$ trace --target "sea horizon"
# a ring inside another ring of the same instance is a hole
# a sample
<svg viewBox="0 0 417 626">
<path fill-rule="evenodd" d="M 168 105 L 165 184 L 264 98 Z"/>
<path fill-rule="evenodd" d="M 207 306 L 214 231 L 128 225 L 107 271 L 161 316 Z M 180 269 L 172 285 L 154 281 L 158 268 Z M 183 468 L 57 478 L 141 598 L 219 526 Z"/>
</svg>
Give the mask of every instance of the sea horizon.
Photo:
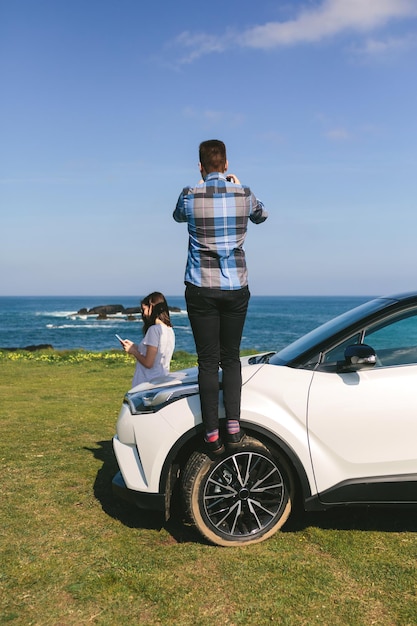
<svg viewBox="0 0 417 626">
<path fill-rule="evenodd" d="M 138 307 L 141 296 L 106 295 L 88 296 L 20 295 L 16 296 L 0 296 L 0 349 L 22 348 L 35 345 L 49 345 L 58 350 L 81 349 L 97 352 L 120 348 L 115 333 L 138 342 L 142 336 L 142 321 L 140 315 L 127 315 L 120 312 L 99 320 L 97 315 L 85 314 L 84 308 L 88 310 L 98 306 L 121 305 L 125 308 Z M 250 301 L 241 344 L 242 349 L 260 351 L 279 350 L 310 330 L 338 315 L 373 298 L 373 296 L 329 295 L 304 296 L 300 295 L 252 295 Z M 167 296 L 168 305 L 172 308 L 171 317 L 176 338 L 175 350 L 195 353 L 195 346 L 187 314 L 184 295 Z"/>
<path fill-rule="evenodd" d="M 85 294 L 81 293 L 71 294 L 66 294 L 61 293 L 57 294 L 0 294 L 0 298 L 68 298 L 99 298 L 103 297 L 108 298 L 136 298 L 139 300 L 148 294 L 137 295 L 127 294 Z M 367 297 L 382 297 L 389 294 L 376 294 L 378 295 L 354 293 L 356 294 L 335 293 L 329 294 L 324 293 L 312 294 L 305 293 L 303 294 L 292 294 L 288 293 L 280 294 L 259 294 L 255 293 L 251 290 L 251 297 L 296 298 L 327 298 L 340 297 L 344 298 Z M 183 294 L 164 294 L 166 298 L 173 297 L 175 298 L 182 297 Z"/>
</svg>

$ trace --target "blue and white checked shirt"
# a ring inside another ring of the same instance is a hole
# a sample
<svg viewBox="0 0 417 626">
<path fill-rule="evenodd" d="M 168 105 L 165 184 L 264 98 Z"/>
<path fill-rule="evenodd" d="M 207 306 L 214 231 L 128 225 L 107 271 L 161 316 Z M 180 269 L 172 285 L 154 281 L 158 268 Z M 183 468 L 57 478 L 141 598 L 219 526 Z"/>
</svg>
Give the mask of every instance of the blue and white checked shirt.
<svg viewBox="0 0 417 626">
<path fill-rule="evenodd" d="M 227 181 L 225 174 L 214 172 L 208 174 L 204 182 L 192 187 L 185 187 L 179 197 L 173 216 L 176 222 L 187 222 L 189 237 L 188 255 L 184 281 L 196 286 L 228 290 L 236 290 L 245 287 L 248 283 L 246 261 L 243 246 L 247 231 L 248 219 L 257 224 L 264 222 L 268 215 L 262 203 L 254 196 L 249 187 Z"/>
</svg>

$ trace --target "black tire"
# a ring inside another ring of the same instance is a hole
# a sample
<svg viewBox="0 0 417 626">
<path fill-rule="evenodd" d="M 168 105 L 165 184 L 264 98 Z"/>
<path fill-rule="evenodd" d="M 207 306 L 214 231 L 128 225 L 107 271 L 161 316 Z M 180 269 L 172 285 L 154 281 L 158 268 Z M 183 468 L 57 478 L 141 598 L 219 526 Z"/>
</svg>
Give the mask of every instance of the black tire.
<svg viewBox="0 0 417 626">
<path fill-rule="evenodd" d="M 248 545 L 262 541 L 270 537 L 283 525 L 290 515 L 294 492 L 292 477 L 285 459 L 276 454 L 272 455 L 268 448 L 256 439 L 247 436 L 238 450 L 228 451 L 218 459 L 212 460 L 203 452 L 194 452 L 185 467 L 182 478 L 182 488 L 185 504 L 186 512 L 200 533 L 212 543 L 222 546 Z"/>
</svg>

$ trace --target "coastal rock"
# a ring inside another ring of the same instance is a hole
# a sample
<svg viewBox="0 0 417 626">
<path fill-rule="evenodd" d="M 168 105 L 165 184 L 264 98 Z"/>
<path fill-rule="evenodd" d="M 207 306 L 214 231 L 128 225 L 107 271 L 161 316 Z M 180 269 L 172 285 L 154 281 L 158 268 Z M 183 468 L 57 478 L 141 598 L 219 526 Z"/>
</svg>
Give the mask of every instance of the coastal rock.
<svg viewBox="0 0 417 626">
<path fill-rule="evenodd" d="M 35 345 L 30 345 L 23 347 L 10 347 L 0 348 L 0 350 L 5 351 L 12 351 L 10 352 L 18 351 L 22 350 L 31 352 L 39 350 L 54 349 L 52 345 L 50 344 L 39 344 Z"/>
<path fill-rule="evenodd" d="M 122 314 L 127 316 L 131 319 L 136 319 L 132 316 L 136 315 L 141 314 L 141 306 L 131 307 L 126 308 L 120 304 L 109 304 L 107 305 L 102 305 L 90 308 L 91 309 L 84 308 L 80 309 L 77 313 L 77 315 L 97 315 L 99 320 L 105 320 L 110 315 Z M 170 312 L 180 313 L 181 309 L 178 307 L 169 307 Z"/>
<path fill-rule="evenodd" d="M 125 314 L 130 315 L 141 314 L 141 307 L 140 305 L 136 307 L 128 307 L 124 309 Z"/>
<path fill-rule="evenodd" d="M 83 314 L 92 315 L 114 315 L 118 313 L 124 313 L 125 309 L 123 305 L 119 304 L 111 304 L 107 305 L 103 305 L 94 307 L 88 310 Z"/>
<path fill-rule="evenodd" d="M 141 314 L 141 306 L 136 306 L 138 307 L 127 307 L 124 311 L 125 314 L 130 315 Z M 181 309 L 178 307 L 172 307 L 168 306 L 170 312 L 181 312 Z"/>
</svg>

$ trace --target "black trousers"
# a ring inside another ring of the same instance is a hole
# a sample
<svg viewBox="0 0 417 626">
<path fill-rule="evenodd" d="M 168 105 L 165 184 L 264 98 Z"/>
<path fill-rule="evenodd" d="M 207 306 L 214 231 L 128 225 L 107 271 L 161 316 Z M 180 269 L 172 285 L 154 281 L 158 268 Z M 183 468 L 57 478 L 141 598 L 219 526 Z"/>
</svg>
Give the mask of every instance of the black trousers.
<svg viewBox="0 0 417 626">
<path fill-rule="evenodd" d="M 219 425 L 218 403 L 219 391 L 219 365 L 222 370 L 223 392 L 226 420 L 240 420 L 241 382 L 240 345 L 250 297 L 249 287 L 230 291 L 207 288 L 202 288 L 187 284 L 185 295 L 188 314 L 195 341 L 198 358 L 199 374 L 198 376 L 203 424 L 207 432 L 217 429 Z"/>
</svg>

